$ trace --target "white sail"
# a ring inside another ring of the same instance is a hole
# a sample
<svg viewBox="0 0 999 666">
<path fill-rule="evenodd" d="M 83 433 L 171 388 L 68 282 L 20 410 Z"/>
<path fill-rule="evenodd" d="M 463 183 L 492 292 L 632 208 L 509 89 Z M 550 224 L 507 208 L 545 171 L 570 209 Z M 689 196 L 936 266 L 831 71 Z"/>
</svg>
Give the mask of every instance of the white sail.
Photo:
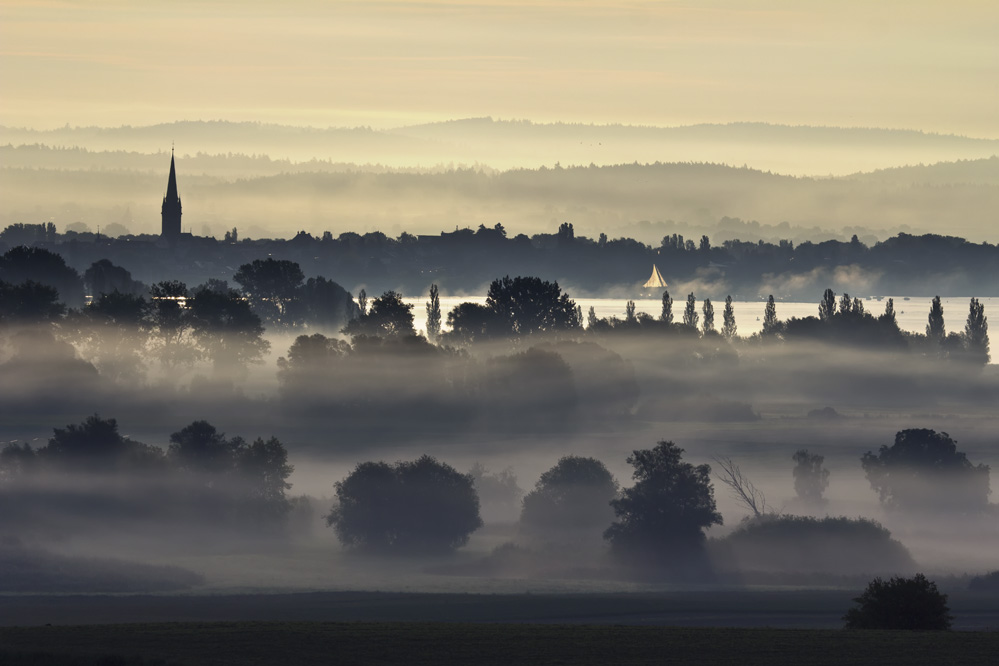
<svg viewBox="0 0 999 666">
<path fill-rule="evenodd" d="M 648 281 L 644 282 L 643 288 L 653 289 L 664 288 L 668 286 L 655 265 L 654 264 L 651 276 Z"/>
</svg>

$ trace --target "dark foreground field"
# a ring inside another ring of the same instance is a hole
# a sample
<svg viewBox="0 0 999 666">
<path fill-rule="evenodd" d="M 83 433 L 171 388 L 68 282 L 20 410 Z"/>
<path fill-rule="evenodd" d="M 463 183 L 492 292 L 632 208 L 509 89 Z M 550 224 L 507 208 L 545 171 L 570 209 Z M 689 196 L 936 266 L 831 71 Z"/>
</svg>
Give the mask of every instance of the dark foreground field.
<svg viewBox="0 0 999 666">
<path fill-rule="evenodd" d="M 693 590 L 665 590 L 652 592 L 479 594 L 327 591 L 284 593 L 122 595 L 0 595 L 0 626 L 78 625 L 134 623 L 273 622 L 419 622 L 654 625 L 667 626 L 808 629 L 838 629 L 843 625 L 842 617 L 861 589 L 816 589 L 704 588 Z M 947 589 L 955 629 L 967 631 L 999 630 L 999 595 Z"/>
<path fill-rule="evenodd" d="M 0 662 L 8 666 L 85 666 L 257 664 L 505 664 L 795 664 L 994 664 L 999 650 L 999 632 L 848 632 L 840 630 L 807 630 L 657 627 L 642 626 L 433 623 L 329 623 L 215 622 L 0 628 Z"/>
</svg>

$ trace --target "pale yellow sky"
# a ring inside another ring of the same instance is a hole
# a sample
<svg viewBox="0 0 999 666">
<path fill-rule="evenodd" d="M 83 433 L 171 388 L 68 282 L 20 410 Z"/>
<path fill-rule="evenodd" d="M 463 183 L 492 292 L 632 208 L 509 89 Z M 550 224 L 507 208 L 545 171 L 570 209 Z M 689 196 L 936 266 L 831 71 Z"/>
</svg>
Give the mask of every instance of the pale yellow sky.
<svg viewBox="0 0 999 666">
<path fill-rule="evenodd" d="M 762 121 L 774 123 L 905 128 L 999 138 L 999 6 L 995 0 L 903 1 L 898 0 L 645 2 L 471 1 L 320 2 L 315 0 L 257 1 L 0 1 L 0 124 L 44 128 L 67 124 L 108 126 L 203 119 L 254 120 L 320 126 L 391 126 L 475 116 L 569 122 L 674 125 L 704 122 Z"/>
</svg>

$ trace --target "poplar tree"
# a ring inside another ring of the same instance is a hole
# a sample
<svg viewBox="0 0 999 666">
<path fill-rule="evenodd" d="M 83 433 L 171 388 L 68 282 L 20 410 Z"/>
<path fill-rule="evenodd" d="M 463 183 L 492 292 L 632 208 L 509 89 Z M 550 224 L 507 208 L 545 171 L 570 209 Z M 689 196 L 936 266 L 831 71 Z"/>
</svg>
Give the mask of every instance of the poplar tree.
<svg viewBox="0 0 999 666">
<path fill-rule="evenodd" d="M 705 299 L 702 306 L 703 316 L 704 314 L 703 329 L 703 333 L 706 335 L 715 332 L 714 319 L 714 309 L 710 299 Z"/>
<path fill-rule="evenodd" d="M 990 361 L 987 317 L 984 314 L 984 306 L 975 298 L 971 298 L 969 313 L 964 332 L 965 344 L 970 360 L 985 365 Z"/>
<path fill-rule="evenodd" d="M 436 284 L 432 284 L 429 293 L 429 300 L 426 304 L 426 333 L 429 340 L 436 341 L 440 333 L 441 327 L 441 312 L 438 288 Z"/>
<path fill-rule="evenodd" d="M 662 298 L 662 310 L 660 320 L 668 325 L 672 325 L 674 319 L 672 310 L 673 302 L 668 290 L 664 290 Z"/>
<path fill-rule="evenodd" d="M 943 310 L 940 297 L 936 295 L 931 304 L 926 331 L 926 335 L 929 341 L 936 345 L 941 344 L 946 335 L 944 323 Z"/>
<path fill-rule="evenodd" d="M 725 306 L 723 314 L 723 326 L 721 332 L 724 337 L 730 341 L 736 337 L 737 333 L 737 326 L 735 320 L 733 301 L 731 295 L 727 295 L 725 302 Z"/>
<path fill-rule="evenodd" d="M 763 326 L 763 334 L 770 335 L 776 334 L 779 327 L 779 323 L 777 318 L 775 302 L 773 295 L 769 295 L 764 315 Z"/>
<path fill-rule="evenodd" d="M 690 293 L 688 296 L 683 317 L 683 325 L 696 330 L 698 324 L 699 316 L 696 310 L 696 302 L 694 294 Z"/>
</svg>

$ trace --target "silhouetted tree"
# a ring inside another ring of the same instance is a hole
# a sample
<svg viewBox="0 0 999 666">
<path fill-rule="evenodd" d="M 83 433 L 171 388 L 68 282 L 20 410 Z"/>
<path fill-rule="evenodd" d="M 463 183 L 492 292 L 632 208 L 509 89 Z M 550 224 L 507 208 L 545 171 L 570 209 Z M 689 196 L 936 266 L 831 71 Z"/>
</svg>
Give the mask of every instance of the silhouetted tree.
<svg viewBox="0 0 999 666">
<path fill-rule="evenodd" d="M 849 294 L 844 292 L 839 302 L 839 310 L 838 314 L 842 315 L 846 315 L 850 313 L 853 305 L 853 302 Z"/>
<path fill-rule="evenodd" d="M 259 438 L 247 445 L 237 438 L 234 444 L 236 451 L 236 467 L 242 498 L 239 513 L 257 520 L 273 520 L 284 516 L 291 506 L 285 492 L 292 486 L 286 481 L 295 468 L 287 462 L 287 451 L 283 444 L 274 436 L 267 439 Z"/>
<path fill-rule="evenodd" d="M 603 463 L 593 458 L 574 456 L 564 456 L 550 469 L 542 474 L 534 489 L 524 497 L 520 520 L 522 525 L 532 530 L 539 532 L 592 528 L 602 528 L 614 518 L 609 502 L 617 496 L 618 484 Z"/>
<path fill-rule="evenodd" d="M 131 295 L 141 295 L 145 290 L 142 284 L 132 279 L 131 273 L 121 266 L 117 266 L 107 259 L 102 259 L 93 263 L 85 272 L 83 278 L 88 291 L 95 300 L 105 294 L 109 294 L 116 291 Z"/>
<path fill-rule="evenodd" d="M 222 474 L 234 471 L 236 448 L 209 422 L 203 420 L 194 422 L 169 436 L 170 443 L 167 454 L 168 459 L 176 468 L 194 473 Z"/>
<path fill-rule="evenodd" d="M 851 314 L 859 316 L 865 316 L 865 308 L 862 301 L 859 297 L 854 297 L 851 307 Z"/>
<path fill-rule="evenodd" d="M 622 491 L 621 496 L 611 502 L 617 519 L 605 532 L 604 537 L 609 540 L 614 550 L 622 554 L 655 561 L 674 556 L 698 555 L 705 538 L 703 529 L 722 522 L 722 515 L 717 511 L 710 479 L 710 466 L 705 464 L 697 466 L 682 462 L 683 449 L 668 441 L 660 441 L 654 449 L 635 451 L 626 461 L 635 467 L 634 477 L 635 485 Z"/>
<path fill-rule="evenodd" d="M 562 223 L 559 227 L 556 235 L 560 244 L 568 243 L 574 241 L 574 229 L 572 223 Z"/>
<path fill-rule="evenodd" d="M 268 258 L 255 260 L 250 263 L 241 265 L 233 278 L 242 288 L 254 310 L 264 321 L 283 326 L 295 326 L 301 323 L 303 312 L 294 304 L 305 276 L 297 263 L 287 260 L 278 260 Z"/>
<path fill-rule="evenodd" d="M 776 308 L 773 295 L 769 295 L 765 309 L 763 321 L 762 331 L 764 335 L 777 335 L 780 331 L 780 323 L 777 318 Z"/>
<path fill-rule="evenodd" d="M 928 317 L 928 323 L 926 329 L 926 336 L 931 343 L 936 346 L 942 343 L 946 335 L 944 320 L 944 313 L 940 297 L 936 295 L 932 301 L 930 311 Z"/>
<path fill-rule="evenodd" d="M 486 303 L 498 316 L 504 324 L 505 331 L 510 335 L 522 337 L 537 334 L 548 334 L 576 328 L 575 303 L 568 295 L 563 293 L 556 282 L 543 281 L 536 277 L 523 277 L 511 278 L 507 276 L 492 282 L 488 290 Z"/>
<path fill-rule="evenodd" d="M 635 310 L 636 308 L 635 302 L 632 299 L 626 302 L 625 321 L 632 324 L 636 322 Z"/>
<path fill-rule="evenodd" d="M 687 298 L 686 304 L 683 316 L 683 325 L 688 328 L 693 329 L 697 328 L 699 316 L 696 310 L 696 301 L 693 293 L 690 293 Z"/>
<path fill-rule="evenodd" d="M 406 552 L 448 551 L 465 545 L 471 533 L 480 527 L 479 502 L 471 476 L 459 473 L 452 467 L 429 456 L 423 456 L 417 460 L 389 465 L 383 462 L 367 462 L 359 464 L 351 474 L 335 485 L 336 502 L 326 522 L 335 529 L 338 539 L 346 546 L 385 551 Z"/>
<path fill-rule="evenodd" d="M 196 291 L 189 302 L 193 334 L 203 354 L 212 361 L 216 374 L 223 377 L 243 378 L 247 371 L 246 364 L 260 362 L 271 345 L 262 336 L 264 329 L 258 316 L 252 311 L 248 302 L 242 299 L 238 293 L 232 290 L 224 292 L 204 288 Z"/>
<path fill-rule="evenodd" d="M 77 272 L 66 264 L 63 258 L 59 255 L 44 249 L 35 247 L 17 246 L 12 248 L 0 257 L 0 281 L 15 285 L 29 281 L 50 286 L 57 290 L 60 300 L 68 306 L 78 307 L 84 304 L 84 298 L 82 280 Z"/>
<path fill-rule="evenodd" d="M 795 492 L 800 500 L 809 504 L 819 504 L 823 502 L 823 495 L 828 485 L 830 472 L 823 466 L 824 456 L 809 453 L 807 449 L 800 449 L 791 457 L 795 465 L 793 472 Z"/>
<path fill-rule="evenodd" d="M 164 367 L 171 369 L 193 364 L 200 354 L 191 336 L 193 323 L 190 314 L 184 307 L 189 297 L 188 289 L 184 283 L 179 281 L 164 281 L 150 286 L 149 319 L 151 323 L 151 333 L 152 351 Z"/>
<path fill-rule="evenodd" d="M 926 429 L 908 429 L 897 432 L 893 446 L 880 446 L 878 456 L 869 451 L 862 456 L 861 461 L 867 478 L 883 504 L 890 507 L 909 509 L 961 510 L 976 511 L 984 509 L 988 505 L 989 487 L 989 467 L 983 464 L 973 465 L 963 452 L 957 451 L 955 442 L 948 434 Z"/>
<path fill-rule="evenodd" d="M 150 331 L 149 305 L 142 297 L 116 291 L 102 295 L 72 318 L 76 331 L 76 338 L 86 351 L 86 355 L 93 361 L 103 375 L 115 381 L 134 384 L 140 381 L 144 375 L 144 357 Z"/>
<path fill-rule="evenodd" d="M 662 298 L 662 308 L 660 318 L 660 320 L 668 325 L 672 325 L 673 321 L 673 311 L 672 313 L 673 300 L 669 294 L 668 290 L 664 290 Z"/>
<path fill-rule="evenodd" d="M 368 312 L 349 322 L 343 330 L 345 334 L 353 336 L 362 335 L 386 338 L 398 338 L 417 335 L 413 325 L 414 318 L 411 312 L 414 306 L 404 303 L 401 295 L 394 291 L 387 291 L 371 302 L 371 306 Z"/>
<path fill-rule="evenodd" d="M 587 329 L 593 329 L 597 325 L 598 319 L 596 315 L 594 306 L 590 306 L 587 316 Z"/>
<path fill-rule="evenodd" d="M 725 307 L 723 313 L 723 326 L 720 333 L 729 341 L 734 340 L 737 335 L 737 325 L 735 320 L 733 300 L 730 294 L 725 299 Z"/>
<path fill-rule="evenodd" d="M 882 630 L 949 630 L 953 619 L 947 605 L 947 595 L 938 591 L 936 584 L 930 581 L 922 574 L 916 574 L 913 578 L 893 577 L 887 581 L 877 578 L 870 582 L 862 595 L 854 600 L 859 606 L 848 611 L 844 617 L 845 629 Z"/>
<path fill-rule="evenodd" d="M 987 364 L 990 359 L 990 343 L 988 333 L 988 325 L 987 318 L 984 313 L 984 307 L 977 298 L 972 298 L 970 302 L 969 314 L 967 320 L 964 333 L 964 340 L 968 357 L 972 362 L 983 365 Z"/>
<path fill-rule="evenodd" d="M 162 450 L 132 440 L 120 435 L 116 419 L 103 419 L 97 414 L 86 418 L 79 426 L 71 424 L 64 429 L 56 428 L 46 447 L 37 452 L 46 460 L 67 470 L 111 473 L 125 469 L 138 470 L 150 470 L 161 469 L 164 458 Z"/>
<path fill-rule="evenodd" d="M 830 322 L 836 313 L 836 301 L 835 294 L 832 289 L 827 288 L 824 292 L 823 297 L 819 304 L 819 319 L 824 322 Z"/>
<path fill-rule="evenodd" d="M 888 298 L 886 304 L 884 313 L 880 318 L 881 321 L 891 327 L 897 329 L 897 321 L 892 298 Z"/>
<path fill-rule="evenodd" d="M 703 303 L 702 310 L 704 316 L 703 325 L 703 333 L 706 335 L 715 332 L 714 317 L 714 309 L 710 299 L 706 298 Z"/>
<path fill-rule="evenodd" d="M 426 305 L 426 330 L 427 338 L 431 341 L 436 341 L 440 334 L 442 316 L 440 304 L 438 288 L 436 284 L 432 284 L 429 293 L 429 299 Z"/>
<path fill-rule="evenodd" d="M 467 302 L 456 305 L 448 314 L 447 323 L 450 330 L 442 335 L 442 340 L 448 344 L 459 345 L 466 345 L 489 339 L 503 329 L 504 324 L 492 309 L 482 304 Z"/>
<path fill-rule="evenodd" d="M 28 281 L 18 284 L 11 284 L 0 281 L 0 324 L 34 324 L 51 323 L 60 319 L 66 312 L 65 306 L 58 301 L 58 291 L 53 287 L 32 281 Z"/>
<path fill-rule="evenodd" d="M 358 317 L 360 312 L 350 293 L 337 283 L 320 276 L 308 279 L 298 290 L 300 304 L 301 316 L 310 327 L 315 327 L 330 333 L 338 332 L 350 321 Z M 295 301 L 290 301 L 289 306 L 295 308 Z"/>
</svg>

